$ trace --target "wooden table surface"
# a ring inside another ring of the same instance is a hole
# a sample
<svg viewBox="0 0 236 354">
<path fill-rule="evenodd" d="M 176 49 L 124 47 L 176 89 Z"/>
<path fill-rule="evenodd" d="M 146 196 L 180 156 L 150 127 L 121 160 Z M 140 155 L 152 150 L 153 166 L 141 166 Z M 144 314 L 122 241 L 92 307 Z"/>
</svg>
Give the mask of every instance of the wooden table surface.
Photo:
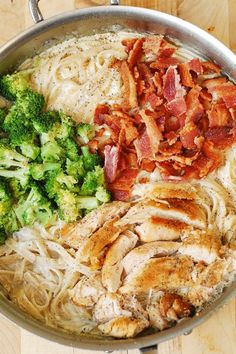
<svg viewBox="0 0 236 354">
<path fill-rule="evenodd" d="M 142 0 L 138 1 L 126 0 L 120 1 L 124 5 L 128 5 L 152 8 L 157 10 L 175 15 L 195 24 L 209 32 L 227 45 L 236 53 L 236 0 Z M 232 300 L 227 306 L 217 312 L 205 323 L 193 331 L 191 335 L 178 337 L 173 340 L 160 344 L 158 351 L 159 354 L 236 354 L 236 300 Z M 94 352 L 70 348 L 50 342 L 34 335 L 22 329 L 0 316 L 0 354 L 88 354 Z M 0 45 L 4 43 L 19 32 L 32 25 L 33 23 L 28 11 L 28 0 L 0 0 Z M 103 5 L 108 4 L 108 1 L 100 0 L 40 0 L 40 7 L 45 18 L 75 8 Z M 138 354 L 139 350 L 130 350 L 128 351 L 118 351 L 114 354 Z"/>
</svg>

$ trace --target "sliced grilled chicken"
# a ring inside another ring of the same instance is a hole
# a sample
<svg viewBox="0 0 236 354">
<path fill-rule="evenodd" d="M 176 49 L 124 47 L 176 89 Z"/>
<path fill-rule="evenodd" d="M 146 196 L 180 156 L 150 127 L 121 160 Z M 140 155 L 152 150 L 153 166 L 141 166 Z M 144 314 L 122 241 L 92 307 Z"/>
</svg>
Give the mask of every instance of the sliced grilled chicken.
<svg viewBox="0 0 236 354">
<path fill-rule="evenodd" d="M 104 223 L 116 217 L 123 216 L 130 206 L 130 204 L 128 203 L 118 201 L 114 201 L 114 202 L 107 204 L 102 205 L 102 206 L 86 215 L 80 222 L 66 225 L 61 229 L 59 235 L 60 241 L 69 246 L 73 248 L 78 248 L 83 240 L 88 237 L 97 230 L 104 225 Z"/>
<path fill-rule="evenodd" d="M 95 274 L 88 278 L 84 276 L 81 279 L 70 292 L 71 298 L 72 296 L 72 301 L 77 305 L 88 306 L 90 307 L 94 305 L 98 300 L 105 292 L 105 288 L 103 287 L 100 274 Z"/>
<path fill-rule="evenodd" d="M 100 297 L 95 306 L 93 312 L 93 316 L 95 321 L 100 323 L 104 323 L 109 321 L 115 318 L 123 316 L 128 317 L 132 317 L 132 312 L 124 309 L 122 306 L 122 299 L 120 295 L 110 293 L 106 293 Z"/>
<path fill-rule="evenodd" d="M 189 288 L 188 297 L 191 303 L 195 306 L 201 306 L 205 303 L 209 302 L 213 297 L 218 295 L 218 290 L 220 294 L 222 289 L 227 285 L 228 281 L 232 280 L 232 266 L 233 268 L 232 260 L 228 259 L 220 259 L 208 265 L 203 264 L 205 263 L 200 262 L 196 265 L 191 275 L 194 282 L 190 289 Z"/>
<path fill-rule="evenodd" d="M 158 217 L 175 220 L 178 220 L 193 226 L 197 228 L 203 229 L 206 225 L 206 216 L 202 208 L 197 204 L 190 200 L 170 199 L 167 201 L 159 202 L 152 200 L 139 202 L 129 209 L 127 213 L 117 222 L 117 225 L 138 224 L 145 222 L 147 218 L 153 217 Z"/>
<path fill-rule="evenodd" d="M 152 185 L 151 184 L 152 188 L 147 196 L 152 199 L 153 199 L 153 197 L 161 199 L 169 199 L 176 198 L 178 199 L 193 200 L 197 198 L 197 194 L 195 188 L 189 184 L 185 183 L 177 183 L 179 184 L 168 182 L 159 182 Z"/>
<path fill-rule="evenodd" d="M 104 286 L 111 292 L 116 292 L 119 287 L 121 283 L 121 276 L 123 269 L 122 259 L 128 252 L 134 248 L 138 240 L 137 235 L 130 231 L 126 231 L 118 237 L 114 243 L 111 246 L 106 254 L 106 255 L 102 270 L 102 281 Z"/>
<path fill-rule="evenodd" d="M 108 221 L 90 237 L 83 243 L 77 254 L 77 258 L 80 262 L 85 263 L 90 263 L 94 269 L 98 269 L 102 267 L 104 259 L 104 255 L 107 246 L 114 242 L 117 238 L 126 228 L 125 224 L 121 227 L 115 226 L 116 221 L 120 219 L 117 217 L 112 220 Z"/>
<path fill-rule="evenodd" d="M 147 320 L 133 318 L 122 316 L 124 317 L 115 318 L 106 323 L 102 324 L 101 323 L 98 327 L 104 334 L 118 338 L 130 338 L 135 336 L 143 330 L 149 326 L 149 321 Z"/>
<path fill-rule="evenodd" d="M 124 258 L 122 263 L 125 274 L 127 275 L 134 272 L 141 267 L 143 267 L 144 263 L 148 261 L 151 257 L 158 256 L 163 256 L 170 255 L 174 253 L 179 249 L 180 243 L 176 242 L 166 241 L 154 241 L 156 242 L 152 242 L 144 244 L 138 247 L 137 247 L 128 253 Z"/>
<path fill-rule="evenodd" d="M 190 256 L 197 262 L 199 261 L 203 261 L 208 264 L 214 262 L 220 255 L 220 250 L 222 245 L 219 236 L 211 232 L 207 232 L 204 230 L 194 230 L 190 235 L 183 240 L 182 244 L 179 249 L 179 253 Z"/>
<path fill-rule="evenodd" d="M 192 259 L 186 256 L 169 256 L 158 258 L 150 259 L 141 267 L 139 267 L 137 271 L 133 272 L 127 277 L 125 279 L 123 285 L 119 290 L 119 292 L 124 293 L 139 293 L 146 292 L 150 289 L 154 289 L 156 291 L 164 289 L 167 291 L 176 291 L 177 288 L 191 286 L 192 282 L 191 275 L 194 265 Z"/>
<path fill-rule="evenodd" d="M 187 224 L 178 220 L 168 219 L 153 216 L 143 223 L 135 227 L 135 230 L 139 236 L 140 240 L 143 242 L 148 242 L 165 240 L 168 241 L 176 240 L 180 238 L 184 232 L 191 230 L 191 227 Z"/>
</svg>

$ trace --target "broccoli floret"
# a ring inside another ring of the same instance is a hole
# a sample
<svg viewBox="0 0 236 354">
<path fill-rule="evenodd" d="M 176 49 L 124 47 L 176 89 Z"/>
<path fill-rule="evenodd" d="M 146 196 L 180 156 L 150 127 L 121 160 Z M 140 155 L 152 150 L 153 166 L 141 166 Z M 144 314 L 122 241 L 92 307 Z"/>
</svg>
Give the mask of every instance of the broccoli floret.
<svg viewBox="0 0 236 354">
<path fill-rule="evenodd" d="M 11 178 L 8 181 L 9 187 L 11 191 L 11 193 L 14 199 L 17 200 L 25 193 L 25 190 L 22 186 L 19 180 Z"/>
<path fill-rule="evenodd" d="M 26 199 L 24 198 L 20 199 L 17 206 L 14 210 L 19 221 L 22 226 L 29 225 L 33 225 L 37 221 L 45 225 L 49 225 L 54 219 L 53 211 L 51 205 L 50 201 L 43 195 L 38 185 L 33 184 L 30 190 Z"/>
<path fill-rule="evenodd" d="M 67 223 L 75 221 L 80 215 L 80 213 L 78 205 L 78 198 L 76 194 L 67 190 L 62 189 L 57 192 L 56 201 L 57 204 L 59 209 L 58 210 L 59 217 L 67 222 Z"/>
<path fill-rule="evenodd" d="M 46 172 L 49 171 L 59 170 L 61 166 L 60 163 L 42 163 L 40 164 L 36 163 L 32 163 L 30 166 L 30 172 L 33 179 L 38 180 L 42 180 L 46 178 Z"/>
<path fill-rule="evenodd" d="M 18 221 L 14 210 L 12 209 L 9 213 L 5 218 L 4 223 L 4 227 L 7 234 L 9 235 L 16 231 L 20 229 L 20 225 Z"/>
<path fill-rule="evenodd" d="M 110 201 L 111 200 L 111 196 L 110 192 L 103 187 L 98 187 L 98 188 L 95 195 L 98 200 L 103 203 L 106 203 Z"/>
<path fill-rule="evenodd" d="M 31 159 L 31 160 L 35 160 L 38 156 L 40 153 L 40 148 L 36 145 L 33 143 L 29 143 L 25 142 L 21 144 L 20 149 L 23 155 Z"/>
<path fill-rule="evenodd" d="M 77 144 L 73 139 L 69 138 L 61 140 L 60 141 L 60 145 L 65 149 L 65 153 L 66 157 L 73 161 L 77 161 L 79 157 L 78 148 Z"/>
<path fill-rule="evenodd" d="M 25 142 L 29 143 L 33 143 L 35 139 L 35 135 L 31 122 L 28 121 L 23 113 L 19 110 L 18 110 L 16 105 L 15 105 L 13 106 L 12 106 L 7 115 L 4 121 L 3 127 L 4 131 L 8 133 L 11 144 L 13 147 L 20 146 L 21 146 L 21 144 Z"/>
<path fill-rule="evenodd" d="M 34 128 L 39 134 L 46 133 L 47 133 L 53 129 L 53 127 L 55 124 L 60 122 L 60 117 L 58 112 L 54 111 L 46 111 L 48 112 L 43 112 L 39 114 L 35 117 L 34 116 L 32 120 Z"/>
<path fill-rule="evenodd" d="M 66 170 L 67 174 L 75 178 L 77 181 L 82 182 L 82 181 L 86 174 L 86 172 L 84 168 L 83 161 L 81 156 L 80 155 L 77 161 L 72 161 L 69 159 L 66 160 Z"/>
<path fill-rule="evenodd" d="M 60 170 L 56 170 L 48 173 L 47 180 L 45 186 L 47 192 L 50 198 L 52 198 L 56 196 L 61 190 L 61 189 L 66 190 L 68 190 L 72 192 L 78 192 L 79 190 L 79 186 L 77 185 L 77 181 L 71 176 L 66 175 L 61 169 Z"/>
<path fill-rule="evenodd" d="M 6 168 L 15 167 L 20 167 L 24 168 L 28 166 L 28 159 L 24 156 L 11 148 L 8 145 L 4 144 L 0 144 L 0 170 L 2 165 L 3 166 Z"/>
<path fill-rule="evenodd" d="M 0 91 L 1 95 L 8 99 L 8 100 L 13 101 L 15 100 L 18 94 L 25 90 L 29 87 L 29 72 L 25 71 L 20 72 L 10 75 L 8 74 L 1 77 L 0 80 Z"/>
<path fill-rule="evenodd" d="M 95 194 L 98 188 L 105 185 L 105 181 L 103 168 L 99 166 L 96 166 L 94 171 L 90 172 L 88 172 L 84 179 L 84 181 L 81 187 L 80 194 L 81 195 L 87 196 L 91 196 Z"/>
<path fill-rule="evenodd" d="M 19 168 L 15 170 L 5 170 L 0 168 L 0 176 L 2 177 L 9 178 L 13 178 L 19 180 L 20 184 L 21 184 L 22 188 L 26 188 L 28 185 L 30 181 L 30 178 L 29 167 L 24 167 L 26 168 Z"/>
<path fill-rule="evenodd" d="M 23 113 L 25 115 L 26 119 L 32 119 L 38 116 L 40 113 L 45 103 L 44 96 L 38 93 L 31 90 L 32 89 L 28 89 L 18 94 L 16 104 L 16 109 Z"/>
<path fill-rule="evenodd" d="M 40 140 L 42 145 L 46 144 L 46 143 L 57 139 L 58 140 L 64 140 L 71 137 L 73 134 L 73 123 L 70 122 L 68 118 L 66 121 L 66 119 L 59 121 L 56 119 L 51 129 L 46 132 L 42 132 L 40 136 Z M 59 118 L 61 119 L 61 114 L 59 114 Z"/>
<path fill-rule="evenodd" d="M 1 179 L 0 182 L 0 226 L 3 222 L 3 220 L 2 220 L 10 211 L 12 207 L 12 204 L 10 191 L 8 186 L 5 181 Z"/>
<path fill-rule="evenodd" d="M 95 132 L 93 127 L 92 126 L 92 125 L 85 123 L 79 123 L 76 130 L 77 131 L 77 135 L 82 138 L 83 143 L 86 144 L 95 136 Z"/>
<path fill-rule="evenodd" d="M 99 202 L 97 198 L 95 197 L 90 196 L 86 197 L 78 197 L 77 202 L 78 200 L 78 205 L 79 209 L 87 209 L 85 210 L 90 211 L 98 207 L 99 206 Z"/>
<path fill-rule="evenodd" d="M 44 162 L 51 162 L 64 161 L 65 157 L 65 153 L 63 148 L 55 141 L 47 142 L 47 143 L 41 147 L 41 157 Z"/>
<path fill-rule="evenodd" d="M 86 146 L 82 146 L 84 147 L 81 147 L 82 154 L 83 156 L 83 160 L 84 166 L 87 171 L 91 171 L 94 170 L 95 167 L 102 164 L 102 160 L 100 156 L 96 154 L 93 154 L 89 152 L 89 148 Z"/>
<path fill-rule="evenodd" d="M 0 182 L 0 244 L 5 242 L 7 235 L 17 230 L 18 230 L 19 226 L 16 220 L 14 212 L 12 209 L 13 205 L 11 192 L 9 187 L 5 181 L 1 179 Z"/>
</svg>

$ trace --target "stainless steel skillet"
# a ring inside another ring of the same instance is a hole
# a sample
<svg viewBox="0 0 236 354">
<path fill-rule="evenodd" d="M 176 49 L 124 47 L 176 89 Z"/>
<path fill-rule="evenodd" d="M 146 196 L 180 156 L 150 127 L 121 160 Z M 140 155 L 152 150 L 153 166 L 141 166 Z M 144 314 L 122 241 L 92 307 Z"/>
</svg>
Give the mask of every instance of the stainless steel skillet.
<svg viewBox="0 0 236 354">
<path fill-rule="evenodd" d="M 36 24 L 10 41 L 0 48 L 0 72 L 6 72 L 12 70 L 16 65 L 43 48 L 44 43 L 53 39 L 59 40 L 73 31 L 77 32 L 81 36 L 113 30 L 125 29 L 163 34 L 176 38 L 186 46 L 218 63 L 231 78 L 236 81 L 236 56 L 225 46 L 207 33 L 193 25 L 175 17 L 155 11 L 136 7 L 110 6 L 91 8 L 69 12 L 44 20 L 38 8 L 38 0 L 29 0 L 31 13 Z M 218 308 L 222 306 L 232 297 L 236 295 L 236 282 L 224 291 L 222 296 L 197 316 L 180 323 L 175 327 L 158 333 L 145 332 L 133 339 L 114 340 L 110 338 L 93 338 L 86 336 L 77 336 L 47 327 L 28 316 L 12 304 L 1 294 L 0 299 L 0 312 L 5 316 L 22 327 L 36 334 L 48 339 L 66 345 L 86 349 L 111 351 L 124 349 L 139 348 L 143 352 L 153 346 L 156 347 L 158 343 L 168 340 L 176 336 L 189 333 L 192 329 L 204 321 Z M 118 1 L 112 0 L 111 4 L 118 5 Z"/>
</svg>

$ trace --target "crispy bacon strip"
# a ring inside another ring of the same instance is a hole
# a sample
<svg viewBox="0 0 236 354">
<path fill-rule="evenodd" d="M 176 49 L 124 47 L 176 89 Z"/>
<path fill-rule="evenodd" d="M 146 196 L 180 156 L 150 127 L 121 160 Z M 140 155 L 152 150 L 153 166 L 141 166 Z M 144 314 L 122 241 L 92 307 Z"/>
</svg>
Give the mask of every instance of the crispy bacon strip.
<svg viewBox="0 0 236 354">
<path fill-rule="evenodd" d="M 168 102 L 173 100 L 176 98 L 183 97 L 186 93 L 184 88 L 181 86 L 180 81 L 180 77 L 175 67 L 171 66 L 170 66 L 163 77 L 163 94 L 166 99 Z"/>
<path fill-rule="evenodd" d="M 162 139 L 162 134 L 155 121 L 153 117 L 147 114 L 145 110 L 141 110 L 140 113 L 142 119 L 146 126 L 146 131 L 149 138 L 153 156 L 158 152 L 160 142 Z"/>
<path fill-rule="evenodd" d="M 107 145 L 104 149 L 105 160 L 104 164 L 104 168 L 106 180 L 108 183 L 112 183 L 116 179 L 118 172 L 118 166 L 120 158 L 120 149 L 118 148 L 120 147 Z"/>
<path fill-rule="evenodd" d="M 120 72 L 122 80 L 124 84 L 124 108 L 128 110 L 132 109 L 138 106 L 137 95 L 135 82 L 131 72 L 126 61 L 122 61 L 120 68 Z"/>
<path fill-rule="evenodd" d="M 132 69 L 141 55 L 142 53 L 142 49 L 143 43 L 145 39 L 144 38 L 141 38 L 137 39 L 129 53 L 127 61 L 130 69 Z"/>
<path fill-rule="evenodd" d="M 209 126 L 210 128 L 218 126 L 226 126 L 230 123 L 231 119 L 231 116 L 229 111 L 226 107 L 224 103 L 216 103 L 212 105 L 211 110 L 207 112 L 209 121 Z"/>
<path fill-rule="evenodd" d="M 138 159 L 138 161 L 141 161 L 143 159 L 150 159 L 150 160 L 154 159 L 155 155 L 154 157 L 153 151 L 151 145 L 150 139 L 148 135 L 146 129 L 141 135 L 141 136 L 137 138 L 134 142 L 134 144 L 136 151 Z"/>
<path fill-rule="evenodd" d="M 167 106 L 168 111 L 172 114 L 177 117 L 182 115 L 182 114 L 186 113 L 187 109 L 186 103 L 184 98 L 182 97 L 178 97 L 180 98 L 175 98 L 175 99 L 167 103 L 166 108 Z"/>
</svg>

